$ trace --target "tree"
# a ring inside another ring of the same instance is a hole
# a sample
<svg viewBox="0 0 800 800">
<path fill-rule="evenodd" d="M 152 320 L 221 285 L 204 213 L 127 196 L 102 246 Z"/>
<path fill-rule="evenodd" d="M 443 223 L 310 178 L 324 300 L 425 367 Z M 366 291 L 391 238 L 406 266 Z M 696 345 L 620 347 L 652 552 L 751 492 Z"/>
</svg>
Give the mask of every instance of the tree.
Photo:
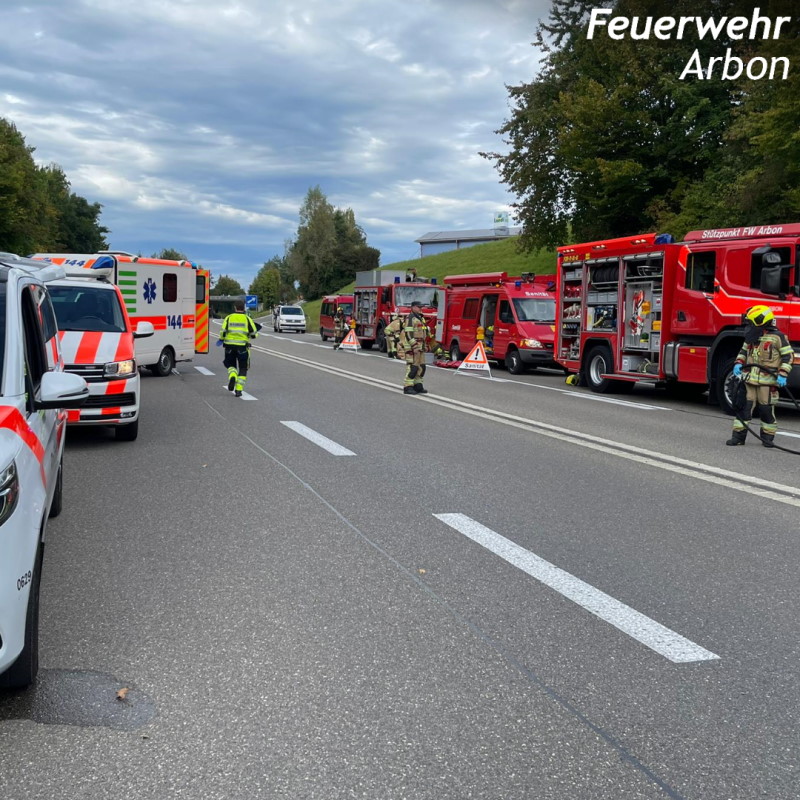
<svg viewBox="0 0 800 800">
<path fill-rule="evenodd" d="M 587 240 L 631 234 L 651 229 L 657 220 L 680 211 L 688 190 L 720 157 L 724 136 L 742 92 L 733 80 L 679 80 L 686 63 L 696 48 L 705 63 L 712 56 L 724 55 L 729 42 L 724 39 L 686 37 L 682 39 L 613 40 L 604 34 L 586 39 L 588 12 L 597 3 L 553 0 L 550 17 L 537 31 L 536 45 L 546 54 L 540 75 L 531 83 L 509 88 L 513 113 L 499 130 L 510 150 L 506 154 L 486 153 L 517 198 L 514 204 L 524 229 L 520 244 L 527 249 L 563 244 L 570 239 Z M 721 16 L 736 8 L 735 0 L 617 0 L 613 14 L 625 17 Z"/>
<path fill-rule="evenodd" d="M 226 275 L 222 275 L 218 279 L 210 291 L 215 295 L 231 296 L 236 295 L 244 295 L 245 291 L 236 280 Z"/>
<path fill-rule="evenodd" d="M 280 300 L 281 278 L 278 263 L 282 260 L 277 255 L 264 264 L 257 274 L 250 286 L 248 292 L 251 294 L 256 294 L 264 307 L 274 307 Z"/>
<path fill-rule="evenodd" d="M 160 252 L 152 254 L 152 258 L 171 260 L 181 260 L 190 261 L 190 259 L 183 253 L 173 248 L 163 248 Z"/>
</svg>

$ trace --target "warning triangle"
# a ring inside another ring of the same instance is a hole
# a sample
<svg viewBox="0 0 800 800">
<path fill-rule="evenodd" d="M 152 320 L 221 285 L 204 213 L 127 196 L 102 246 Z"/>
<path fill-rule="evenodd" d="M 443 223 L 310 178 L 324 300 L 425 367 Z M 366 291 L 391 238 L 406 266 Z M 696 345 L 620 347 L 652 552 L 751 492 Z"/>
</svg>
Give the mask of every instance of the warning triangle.
<svg viewBox="0 0 800 800">
<path fill-rule="evenodd" d="M 491 375 L 489 364 L 483 342 L 479 340 L 463 360 L 457 371 L 466 370 L 464 371 L 485 370 Z"/>
<path fill-rule="evenodd" d="M 356 350 L 360 349 L 360 344 L 354 329 L 350 329 L 346 336 L 339 345 L 339 349 L 345 349 Z"/>
</svg>

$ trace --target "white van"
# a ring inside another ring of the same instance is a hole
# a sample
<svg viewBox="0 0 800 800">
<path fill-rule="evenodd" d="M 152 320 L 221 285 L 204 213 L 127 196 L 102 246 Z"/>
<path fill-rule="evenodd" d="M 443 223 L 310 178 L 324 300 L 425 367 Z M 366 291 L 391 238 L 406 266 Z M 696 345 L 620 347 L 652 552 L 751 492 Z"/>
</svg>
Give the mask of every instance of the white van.
<svg viewBox="0 0 800 800">
<path fill-rule="evenodd" d="M 303 309 L 299 306 L 293 305 L 279 306 L 278 312 L 273 318 L 273 328 L 275 332 L 289 332 L 293 331 L 306 334 L 306 318 Z"/>
</svg>

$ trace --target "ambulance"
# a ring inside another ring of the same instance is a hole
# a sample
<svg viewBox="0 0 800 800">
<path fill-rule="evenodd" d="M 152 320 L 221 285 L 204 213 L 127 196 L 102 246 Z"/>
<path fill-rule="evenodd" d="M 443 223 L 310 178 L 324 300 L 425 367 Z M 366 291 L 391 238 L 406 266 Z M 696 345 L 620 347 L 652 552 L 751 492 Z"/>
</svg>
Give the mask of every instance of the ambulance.
<svg viewBox="0 0 800 800">
<path fill-rule="evenodd" d="M 70 269 L 77 268 L 88 270 L 110 269 L 111 281 L 120 289 L 126 311 L 135 330 L 139 322 L 149 322 L 154 326 L 154 336 L 136 340 L 135 360 L 156 375 L 164 377 L 171 374 L 177 362 L 192 360 L 195 353 L 209 353 L 209 272 L 188 261 L 146 258 L 119 251 L 104 251 L 96 254 L 37 253 L 32 258 L 45 259 Z"/>
<path fill-rule="evenodd" d="M 47 520 L 60 514 L 63 500 L 63 450 L 67 409 L 77 409 L 88 397 L 88 388 L 82 377 L 64 372 L 55 316 L 45 282 L 63 276 L 63 269 L 4 253 L 0 255 L 0 425 L 0 687 L 19 689 L 32 684 L 38 671 L 39 590 Z"/>
<path fill-rule="evenodd" d="M 80 267 L 71 267 L 66 270 L 66 277 L 48 284 L 59 329 L 59 337 L 66 370 L 84 378 L 89 386 L 90 397 L 80 409 L 68 411 L 68 424 L 79 426 L 112 426 L 118 441 L 133 441 L 139 436 L 140 378 L 135 353 L 135 341 L 154 336 L 154 325 L 146 320 L 140 320 L 134 331 L 120 290 L 111 280 L 113 273 L 111 268 L 86 270 Z"/>
</svg>

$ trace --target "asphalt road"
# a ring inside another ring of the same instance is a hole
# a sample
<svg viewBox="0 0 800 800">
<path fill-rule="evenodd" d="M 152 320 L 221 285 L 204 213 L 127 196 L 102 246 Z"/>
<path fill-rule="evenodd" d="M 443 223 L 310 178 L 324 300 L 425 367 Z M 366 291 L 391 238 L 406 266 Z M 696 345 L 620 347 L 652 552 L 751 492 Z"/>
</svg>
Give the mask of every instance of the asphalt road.
<svg viewBox="0 0 800 800">
<path fill-rule="evenodd" d="M 35 690 L 0 697 L 0 798 L 343 798 L 628 800 L 650 798 L 794 800 L 800 793 L 798 616 L 797 457 L 760 447 L 725 448 L 731 420 L 703 403 L 680 403 L 643 388 L 621 399 L 567 387 L 556 372 L 515 377 L 495 370 L 491 379 L 431 368 L 425 398 L 401 394 L 403 366 L 375 353 L 334 352 L 315 335 L 275 335 L 266 327 L 254 351 L 244 400 L 227 393 L 219 348 L 165 379 L 143 377 L 143 413 L 138 442 L 118 443 L 104 431 L 74 431 L 67 442 L 64 512 L 49 528 L 42 587 L 42 675 Z M 779 443 L 800 449 L 800 414 L 781 408 Z"/>
</svg>

